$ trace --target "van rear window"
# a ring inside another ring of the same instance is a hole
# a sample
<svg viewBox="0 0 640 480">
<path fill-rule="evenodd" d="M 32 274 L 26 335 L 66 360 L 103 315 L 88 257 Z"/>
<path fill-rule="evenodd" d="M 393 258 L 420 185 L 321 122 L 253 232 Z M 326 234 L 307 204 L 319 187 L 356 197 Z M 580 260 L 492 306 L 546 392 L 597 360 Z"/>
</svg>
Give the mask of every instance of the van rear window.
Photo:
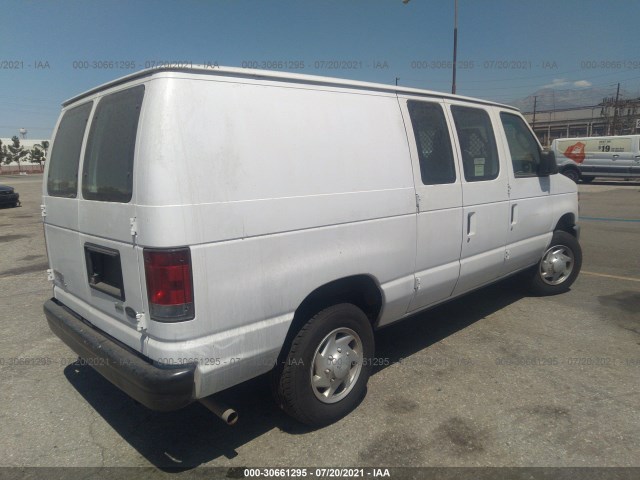
<svg viewBox="0 0 640 480">
<path fill-rule="evenodd" d="M 456 175 L 450 138 L 444 114 L 442 109 L 438 104 L 413 101 L 408 101 L 408 107 L 417 146 L 422 181 L 424 185 L 446 184 L 456 182 Z"/>
<path fill-rule="evenodd" d="M 92 101 L 73 108 L 64 113 L 57 130 L 49 163 L 47 182 L 47 190 L 49 195 L 53 196 L 73 198 L 77 197 L 78 173 L 79 159 L 86 126 L 92 107 Z"/>
<path fill-rule="evenodd" d="M 132 196 L 134 152 L 139 116 L 145 87 L 141 85 L 103 97 L 98 104 L 91 125 L 85 154 L 83 170 L 82 192 L 84 199 L 125 203 L 130 201 Z"/>
</svg>

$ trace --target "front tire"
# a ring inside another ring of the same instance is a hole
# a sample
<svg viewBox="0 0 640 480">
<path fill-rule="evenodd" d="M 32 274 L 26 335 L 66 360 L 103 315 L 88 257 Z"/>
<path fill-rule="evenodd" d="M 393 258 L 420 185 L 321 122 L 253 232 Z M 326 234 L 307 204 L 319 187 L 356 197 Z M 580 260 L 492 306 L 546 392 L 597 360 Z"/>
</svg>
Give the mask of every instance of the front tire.
<svg viewBox="0 0 640 480">
<path fill-rule="evenodd" d="M 367 382 L 371 372 L 371 358 L 374 351 L 374 339 L 371 324 L 363 311 L 351 304 L 343 303 L 326 308 L 315 315 L 302 327 L 292 342 L 284 363 L 275 370 L 274 388 L 280 407 L 287 413 L 302 423 L 315 427 L 320 427 L 333 423 L 346 415 L 354 409 L 365 395 Z"/>
<path fill-rule="evenodd" d="M 582 261 L 582 253 L 581 248 L 576 238 L 567 232 L 558 230 L 554 232 L 551 242 L 534 271 L 531 283 L 531 289 L 534 294 L 543 295 L 552 295 L 568 291 L 580 272 Z"/>
</svg>

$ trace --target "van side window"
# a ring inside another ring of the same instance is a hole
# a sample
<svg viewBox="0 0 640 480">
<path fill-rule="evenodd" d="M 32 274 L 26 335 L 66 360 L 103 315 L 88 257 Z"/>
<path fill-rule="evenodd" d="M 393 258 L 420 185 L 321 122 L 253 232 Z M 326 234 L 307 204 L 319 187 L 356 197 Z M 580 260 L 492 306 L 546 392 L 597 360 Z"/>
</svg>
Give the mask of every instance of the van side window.
<svg viewBox="0 0 640 480">
<path fill-rule="evenodd" d="M 145 86 L 140 85 L 129 89 L 106 96 L 100 100 L 96 109 L 89 132 L 84 160 L 82 192 L 85 199 L 125 203 L 130 201 L 132 196 L 134 151 L 139 117 Z"/>
<path fill-rule="evenodd" d="M 462 153 L 462 159 L 465 181 L 470 182 L 492 180 L 498 177 L 499 171 L 499 161 L 494 134 L 489 116 L 485 110 L 476 108 L 453 106 L 451 108 Z"/>
<path fill-rule="evenodd" d="M 540 152 L 538 144 L 527 126 L 522 119 L 517 115 L 501 112 L 500 116 L 507 140 L 514 172 L 516 177 L 536 176 L 540 162 Z"/>
<path fill-rule="evenodd" d="M 79 159 L 85 130 L 92 106 L 92 101 L 66 111 L 60 122 L 51 154 L 47 182 L 47 191 L 50 196 L 73 198 L 77 197 L 78 173 Z"/>
<path fill-rule="evenodd" d="M 417 145 L 422 182 L 426 185 L 445 184 L 456 182 L 456 176 L 451 143 L 446 121 L 442 109 L 438 104 L 413 101 L 408 101 L 408 108 Z"/>
</svg>

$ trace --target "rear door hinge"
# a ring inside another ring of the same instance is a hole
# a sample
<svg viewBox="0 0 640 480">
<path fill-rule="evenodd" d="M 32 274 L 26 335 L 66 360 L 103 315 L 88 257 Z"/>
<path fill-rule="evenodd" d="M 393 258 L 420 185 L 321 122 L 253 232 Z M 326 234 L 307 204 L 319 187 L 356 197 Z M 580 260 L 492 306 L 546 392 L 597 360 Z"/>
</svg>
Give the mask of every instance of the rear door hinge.
<svg viewBox="0 0 640 480">
<path fill-rule="evenodd" d="M 509 184 L 507 186 L 507 190 L 508 196 L 510 199 L 511 195 L 511 185 Z"/>
<path fill-rule="evenodd" d="M 416 193 L 415 195 L 416 201 L 416 207 L 418 213 L 420 210 L 420 203 L 421 199 L 420 195 Z"/>
<path fill-rule="evenodd" d="M 146 317 L 144 313 L 138 313 L 135 315 L 136 323 L 136 330 L 139 332 L 143 332 L 143 333 L 147 331 L 147 324 Z"/>
<path fill-rule="evenodd" d="M 136 217 L 132 217 L 131 219 L 130 217 L 130 225 L 131 229 L 130 232 L 132 237 L 133 237 L 137 236 L 138 232 L 137 225 L 137 219 Z"/>
<path fill-rule="evenodd" d="M 414 283 L 414 291 L 418 291 L 420 289 L 421 283 L 420 278 L 416 277 L 415 276 Z"/>
<path fill-rule="evenodd" d="M 47 215 L 46 206 L 45 204 L 41 204 L 40 207 L 41 211 L 41 215 L 42 217 L 46 217 Z"/>
</svg>

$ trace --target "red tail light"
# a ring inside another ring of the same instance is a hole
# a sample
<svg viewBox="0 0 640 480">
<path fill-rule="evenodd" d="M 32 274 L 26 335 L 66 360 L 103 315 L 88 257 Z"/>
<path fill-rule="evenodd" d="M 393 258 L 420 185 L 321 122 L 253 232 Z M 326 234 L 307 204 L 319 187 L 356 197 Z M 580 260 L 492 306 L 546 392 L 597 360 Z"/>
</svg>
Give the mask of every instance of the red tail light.
<svg viewBox="0 0 640 480">
<path fill-rule="evenodd" d="M 147 249 L 143 251 L 148 299 L 151 318 L 158 321 L 173 322 L 194 319 L 193 285 L 190 252 L 189 248 L 163 250 Z"/>
</svg>

